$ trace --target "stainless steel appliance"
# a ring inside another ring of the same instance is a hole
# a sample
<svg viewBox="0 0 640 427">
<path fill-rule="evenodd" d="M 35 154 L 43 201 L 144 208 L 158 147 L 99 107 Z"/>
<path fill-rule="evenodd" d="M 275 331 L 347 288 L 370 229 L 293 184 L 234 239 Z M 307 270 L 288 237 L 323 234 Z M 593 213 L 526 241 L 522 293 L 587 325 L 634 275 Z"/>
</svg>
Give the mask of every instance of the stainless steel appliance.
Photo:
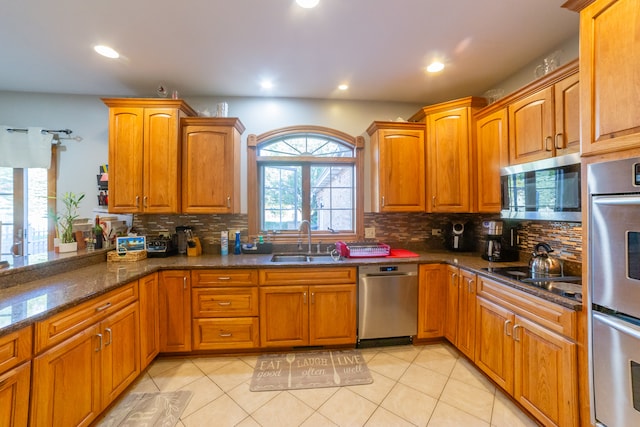
<svg viewBox="0 0 640 427">
<path fill-rule="evenodd" d="M 487 230 L 484 252 L 480 255 L 484 259 L 492 262 L 507 261 L 517 261 L 520 256 L 516 247 L 517 232 L 515 227 L 508 228 L 508 240 L 503 234 L 503 221 L 488 221 L 482 224 Z"/>
<path fill-rule="evenodd" d="M 399 338 L 410 343 L 417 331 L 418 289 L 418 269 L 416 264 L 398 264 L 396 265 L 375 265 L 359 267 L 358 306 L 358 346 L 363 346 L 363 340 L 374 340 L 379 343 L 383 343 L 383 339 Z"/>
<path fill-rule="evenodd" d="M 177 253 L 177 248 L 174 242 L 174 238 L 168 236 L 164 236 L 160 235 L 155 237 L 147 237 L 146 243 L 147 245 L 147 253 L 148 257 L 167 257 L 173 255 Z"/>
<path fill-rule="evenodd" d="M 590 236 L 588 250 L 590 263 L 589 280 L 589 332 L 590 342 L 589 351 L 590 380 L 592 395 L 592 422 L 610 427 L 640 425 L 640 157 L 588 165 L 588 188 L 590 208 L 589 219 Z"/>
<path fill-rule="evenodd" d="M 580 155 L 576 153 L 533 162 L 510 166 L 501 169 L 501 201 L 502 207 L 501 218 L 568 221 L 581 221 L 581 186 Z"/>
</svg>

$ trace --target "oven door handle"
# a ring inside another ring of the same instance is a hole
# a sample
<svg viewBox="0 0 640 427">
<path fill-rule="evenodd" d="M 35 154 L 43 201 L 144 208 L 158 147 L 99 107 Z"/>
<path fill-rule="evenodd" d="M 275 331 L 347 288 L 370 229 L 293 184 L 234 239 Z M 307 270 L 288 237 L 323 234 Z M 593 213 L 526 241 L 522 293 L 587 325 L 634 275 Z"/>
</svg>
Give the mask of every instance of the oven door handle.
<svg viewBox="0 0 640 427">
<path fill-rule="evenodd" d="M 593 317 L 596 318 L 603 323 L 625 334 L 633 337 L 636 339 L 640 340 L 640 328 L 635 328 L 628 322 L 622 320 L 616 317 L 604 314 L 599 312 L 593 311 Z"/>
<path fill-rule="evenodd" d="M 625 206 L 632 205 L 640 205 L 640 197 L 634 196 L 626 196 L 622 197 L 593 197 L 593 203 L 597 205 Z"/>
</svg>

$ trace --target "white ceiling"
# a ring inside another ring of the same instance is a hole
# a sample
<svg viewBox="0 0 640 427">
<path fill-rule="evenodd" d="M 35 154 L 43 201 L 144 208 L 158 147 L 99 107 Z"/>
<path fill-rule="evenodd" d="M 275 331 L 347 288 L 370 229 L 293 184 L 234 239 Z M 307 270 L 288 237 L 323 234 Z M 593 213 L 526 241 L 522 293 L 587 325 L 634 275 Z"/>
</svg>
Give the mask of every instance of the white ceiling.
<svg viewBox="0 0 640 427">
<path fill-rule="evenodd" d="M 545 55 L 578 32 L 578 14 L 562 8 L 563 0 L 322 0 L 317 8 L 310 10 L 299 8 L 293 0 L 39 0 L 7 1 L 0 7 L 0 90 L 109 96 L 154 96 L 159 83 L 178 90 L 181 96 L 264 96 L 397 101 L 425 103 L 471 95 L 480 95 L 536 58 Z M 98 56 L 92 49 L 94 44 L 108 44 L 121 52 L 121 59 L 111 60 Z M 442 57 L 448 68 L 439 74 L 427 75 L 423 69 L 434 57 Z M 261 78 L 273 78 L 275 86 L 269 93 L 258 86 Z M 348 91 L 338 93 L 337 85 L 344 82 L 351 84 Z"/>
</svg>

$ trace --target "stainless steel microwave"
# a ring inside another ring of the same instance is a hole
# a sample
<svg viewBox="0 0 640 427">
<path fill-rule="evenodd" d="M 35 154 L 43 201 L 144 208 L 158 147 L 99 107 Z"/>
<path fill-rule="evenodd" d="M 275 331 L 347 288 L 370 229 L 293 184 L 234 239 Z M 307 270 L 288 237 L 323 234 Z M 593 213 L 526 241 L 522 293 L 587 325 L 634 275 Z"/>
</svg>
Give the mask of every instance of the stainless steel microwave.
<svg viewBox="0 0 640 427">
<path fill-rule="evenodd" d="M 501 217 L 507 219 L 549 220 L 556 221 L 581 222 L 581 182 L 580 157 L 577 153 L 501 168 Z"/>
</svg>

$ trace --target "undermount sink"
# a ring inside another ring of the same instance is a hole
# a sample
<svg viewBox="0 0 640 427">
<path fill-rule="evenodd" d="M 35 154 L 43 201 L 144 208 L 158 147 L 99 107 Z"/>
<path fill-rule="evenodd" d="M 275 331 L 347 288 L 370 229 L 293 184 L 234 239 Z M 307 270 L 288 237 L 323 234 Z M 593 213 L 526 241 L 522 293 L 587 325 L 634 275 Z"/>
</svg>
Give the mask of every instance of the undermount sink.
<svg viewBox="0 0 640 427">
<path fill-rule="evenodd" d="M 271 259 L 271 262 L 305 263 L 310 262 L 326 261 L 330 256 L 330 254 L 321 254 L 313 254 L 309 255 L 305 254 L 274 254 Z"/>
</svg>

